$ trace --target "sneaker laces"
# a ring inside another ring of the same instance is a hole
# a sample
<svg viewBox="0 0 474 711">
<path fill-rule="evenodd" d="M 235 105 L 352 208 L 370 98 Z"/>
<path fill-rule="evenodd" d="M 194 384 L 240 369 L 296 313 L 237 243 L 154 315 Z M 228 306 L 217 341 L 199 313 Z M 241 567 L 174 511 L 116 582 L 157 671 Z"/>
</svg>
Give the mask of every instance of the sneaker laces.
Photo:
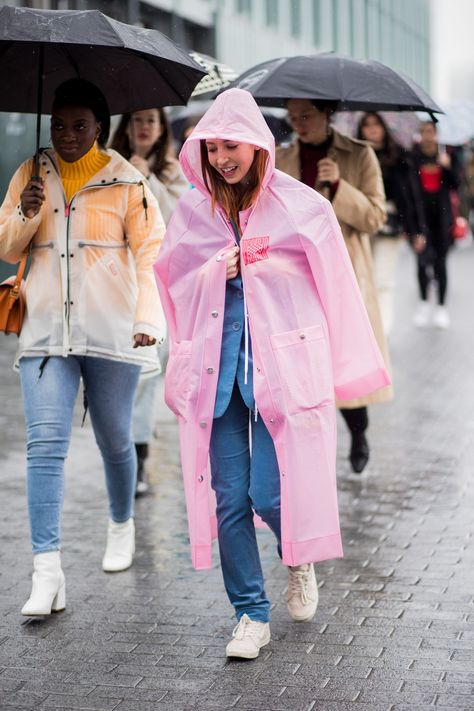
<svg viewBox="0 0 474 711">
<path fill-rule="evenodd" d="M 257 621 L 251 620 L 246 614 L 242 616 L 239 622 L 234 629 L 232 633 L 233 638 L 240 640 L 247 636 L 253 639 L 258 633 L 258 627 L 259 623 Z"/>
<path fill-rule="evenodd" d="M 294 595 L 300 595 L 303 606 L 313 601 L 313 599 L 308 594 L 308 586 L 311 567 L 309 565 L 304 571 L 300 568 L 297 570 L 290 569 L 288 589 L 288 598 L 290 598 Z"/>
</svg>

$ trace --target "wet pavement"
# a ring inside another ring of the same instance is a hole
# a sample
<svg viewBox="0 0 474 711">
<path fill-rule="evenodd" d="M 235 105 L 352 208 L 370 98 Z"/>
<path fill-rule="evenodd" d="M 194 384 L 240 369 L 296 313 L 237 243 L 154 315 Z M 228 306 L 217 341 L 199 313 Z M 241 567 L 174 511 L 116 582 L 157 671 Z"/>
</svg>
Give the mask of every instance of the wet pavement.
<svg viewBox="0 0 474 711">
<path fill-rule="evenodd" d="M 131 570 L 110 576 L 101 572 L 107 513 L 103 475 L 89 424 L 81 430 L 78 410 L 68 463 L 63 525 L 63 562 L 67 583 L 67 610 L 44 621 L 25 621 L 18 613 L 30 590 L 31 563 L 24 492 L 23 424 L 17 379 L 10 366 L 15 346 L 12 338 L 0 337 L 0 479 L 1 483 L 0 552 L 0 710 L 189 711 L 346 711 L 400 711 L 404 709 L 474 709 L 474 358 L 473 299 L 474 249 L 455 252 L 450 260 L 452 329 L 447 332 L 414 330 L 410 321 L 416 298 L 413 259 L 407 251 L 401 259 L 395 328 L 390 341 L 397 398 L 392 403 L 371 408 L 371 463 L 362 476 L 351 475 L 346 459 L 348 438 L 340 424 L 338 463 L 341 519 L 346 557 L 317 565 L 321 604 L 312 623 L 298 624 L 289 621 L 282 592 L 287 579 L 269 532 L 258 532 L 272 602 L 272 641 L 254 662 L 226 662 L 223 651 L 234 624 L 217 565 L 209 572 L 194 572 L 190 566 L 179 464 L 177 427 L 162 405 L 149 467 L 154 493 L 136 502 L 137 556 Z"/>
</svg>

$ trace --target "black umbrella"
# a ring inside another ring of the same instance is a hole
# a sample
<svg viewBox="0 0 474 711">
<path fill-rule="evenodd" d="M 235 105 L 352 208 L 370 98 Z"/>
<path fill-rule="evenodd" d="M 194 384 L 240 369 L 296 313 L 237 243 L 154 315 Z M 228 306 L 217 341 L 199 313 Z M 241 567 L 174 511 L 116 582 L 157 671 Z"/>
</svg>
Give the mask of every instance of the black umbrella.
<svg viewBox="0 0 474 711">
<path fill-rule="evenodd" d="M 55 88 L 65 80 L 75 77 L 89 80 L 99 87 L 106 97 L 112 114 L 162 106 L 186 104 L 192 91 L 205 72 L 185 51 L 160 32 L 125 24 L 110 18 L 96 10 L 84 11 L 65 11 L 43 10 L 5 6 L 0 9 L 0 111 L 38 113 L 37 138 L 37 152 L 39 145 L 40 116 L 43 110 L 50 112 Z"/>
<path fill-rule="evenodd" d="M 337 111 L 370 110 L 414 111 L 423 110 L 432 113 L 442 111 L 426 92 L 408 77 L 377 61 L 356 59 L 331 52 L 307 56 L 298 56 L 274 59 L 254 66 L 239 76 L 230 86 L 248 90 L 260 105 L 284 107 L 288 98 L 328 101 L 335 102 Z"/>
</svg>

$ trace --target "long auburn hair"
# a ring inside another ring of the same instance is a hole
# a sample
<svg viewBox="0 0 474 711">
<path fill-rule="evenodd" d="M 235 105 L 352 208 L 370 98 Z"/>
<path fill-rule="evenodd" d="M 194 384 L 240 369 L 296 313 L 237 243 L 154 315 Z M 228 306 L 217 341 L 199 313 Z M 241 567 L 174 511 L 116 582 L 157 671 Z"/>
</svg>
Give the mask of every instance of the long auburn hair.
<svg viewBox="0 0 474 711">
<path fill-rule="evenodd" d="M 366 140 L 363 134 L 363 130 L 367 118 L 371 117 L 375 117 L 375 118 L 384 131 L 384 136 L 382 149 L 379 152 L 379 159 L 382 167 L 386 167 L 394 165 L 396 163 L 400 153 L 400 147 L 393 137 L 389 129 L 387 124 L 381 115 L 376 112 L 367 112 L 361 118 L 358 126 L 357 137 L 359 139 Z"/>
<path fill-rule="evenodd" d="M 153 155 L 153 159 L 151 168 L 153 173 L 159 178 L 164 170 L 171 162 L 169 159 L 173 153 L 172 146 L 170 125 L 165 112 L 163 108 L 157 108 L 162 129 L 162 133 L 150 150 L 147 156 L 147 160 Z M 132 119 L 132 113 L 125 113 L 122 116 L 113 136 L 111 143 L 111 148 L 115 150 L 128 160 L 129 160 L 133 152 L 127 132 L 127 129 Z"/>
<path fill-rule="evenodd" d="M 221 205 L 230 219 L 238 226 L 239 222 L 239 212 L 248 208 L 256 201 L 262 185 L 266 170 L 268 159 L 268 154 L 266 150 L 262 149 L 255 151 L 253 162 L 246 176 L 246 183 L 245 187 L 239 184 L 233 185 L 228 184 L 212 166 L 209 161 L 205 140 L 200 140 L 200 146 L 202 171 L 204 183 L 211 195 L 213 212 L 217 204 Z"/>
</svg>

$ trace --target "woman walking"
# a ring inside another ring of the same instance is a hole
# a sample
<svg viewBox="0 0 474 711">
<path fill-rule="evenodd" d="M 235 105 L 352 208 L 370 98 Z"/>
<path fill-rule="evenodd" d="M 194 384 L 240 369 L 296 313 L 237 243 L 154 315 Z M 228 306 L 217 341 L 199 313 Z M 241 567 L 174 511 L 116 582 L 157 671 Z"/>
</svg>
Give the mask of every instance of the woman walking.
<svg viewBox="0 0 474 711">
<path fill-rule="evenodd" d="M 123 115 L 111 141 L 111 147 L 128 160 L 144 177 L 157 200 L 164 220 L 167 225 L 179 198 L 189 187 L 172 149 L 170 128 L 164 109 L 156 107 Z M 159 372 L 153 376 L 140 378 L 135 397 L 132 421 L 132 430 L 137 456 L 137 480 L 136 495 L 146 494 L 149 488 L 145 467 L 145 463 L 149 453 L 149 443 L 152 437 L 155 412 L 155 403 L 159 377 Z"/>
<path fill-rule="evenodd" d="M 416 250 L 423 248 L 426 241 L 423 223 L 423 209 L 417 173 L 412 156 L 399 145 L 392 136 L 384 119 L 376 111 L 363 114 L 358 127 L 357 138 L 368 141 L 375 151 L 381 168 L 386 198 L 386 221 L 373 238 L 375 280 L 378 293 L 381 313 L 385 334 L 389 336 L 393 321 L 393 306 L 397 265 L 402 241 L 405 235 Z"/>
<path fill-rule="evenodd" d="M 381 172 L 373 150 L 367 145 L 343 135 L 330 126 L 329 119 L 333 109 L 331 104 L 321 102 L 313 103 L 309 100 L 291 99 L 287 103 L 289 121 L 298 137 L 297 141 L 287 147 L 280 147 L 277 151 L 277 167 L 308 186 L 320 192 L 330 200 L 339 223 L 366 308 L 380 349 L 388 366 L 388 351 L 384 335 L 374 278 L 370 241 L 370 236 L 380 229 L 385 219 L 385 199 Z M 351 434 L 351 443 L 349 457 L 353 471 L 359 473 L 363 471 L 369 459 L 369 447 L 366 434 L 369 423 L 367 405 L 388 400 L 392 397 L 392 387 L 387 387 L 367 396 L 353 399 L 349 402 L 339 402 L 340 411 Z"/>
<path fill-rule="evenodd" d="M 427 121 L 420 126 L 421 139 L 419 144 L 414 146 L 413 154 L 419 177 L 426 228 L 426 245 L 420 244 L 417 250 L 418 276 L 420 299 L 414 318 L 415 325 L 420 328 L 425 328 L 433 323 L 439 329 L 449 329 L 450 321 L 449 314 L 445 305 L 448 281 L 447 272 L 447 259 L 449 250 L 452 244 L 451 230 L 453 219 L 450 196 L 450 192 L 459 188 L 459 179 L 452 167 L 451 158 L 445 151 L 441 151 L 438 143 L 436 127 L 434 123 Z M 433 314 L 428 297 L 428 285 L 435 280 L 437 287 L 437 307 Z"/>
<path fill-rule="evenodd" d="M 103 570 L 110 572 L 127 569 L 132 563 L 135 546 L 133 512 L 136 471 L 136 457 L 130 434 L 133 398 L 141 366 L 153 370 L 158 367 L 155 342 L 165 336 L 165 324 L 160 318 L 160 305 L 152 269 L 165 228 L 156 201 L 139 173 L 116 152 L 105 150 L 110 120 L 105 98 L 93 84 L 75 78 L 58 87 L 52 108 L 51 133 L 53 149 L 42 152 L 40 159 L 40 176 L 32 178 L 33 161 L 26 161 L 15 173 L 0 211 L 0 258 L 15 263 L 31 242 L 31 265 L 26 284 L 27 314 L 22 328 L 16 362 L 20 372 L 27 431 L 27 490 L 34 567 L 32 593 L 22 610 L 23 615 L 46 615 L 65 608 L 65 583 L 60 560 L 61 537 L 60 520 L 64 488 L 64 462 L 68 451 L 74 407 L 81 377 L 94 432 L 103 459 L 110 510 Z"/>
<path fill-rule="evenodd" d="M 186 142 L 179 157 L 186 177 L 196 188 L 182 197 L 172 218 L 155 269 L 159 288 L 170 331 L 170 354 L 165 383 L 165 400 L 179 418 L 182 463 L 193 563 L 199 569 L 211 567 L 211 540 L 217 530 L 224 584 L 238 621 L 225 653 L 230 657 L 255 658 L 270 640 L 269 617 L 270 603 L 266 595 L 254 527 L 255 512 L 274 533 L 282 560 L 289 570 L 287 609 L 293 620 L 306 621 L 314 617 L 319 596 L 312 562 L 342 556 L 335 477 L 335 423 L 334 390 L 343 398 L 360 396 L 390 383 L 373 335 L 336 219 L 327 200 L 274 168 L 274 139 L 250 93 L 235 88 L 220 94 Z"/>
</svg>

